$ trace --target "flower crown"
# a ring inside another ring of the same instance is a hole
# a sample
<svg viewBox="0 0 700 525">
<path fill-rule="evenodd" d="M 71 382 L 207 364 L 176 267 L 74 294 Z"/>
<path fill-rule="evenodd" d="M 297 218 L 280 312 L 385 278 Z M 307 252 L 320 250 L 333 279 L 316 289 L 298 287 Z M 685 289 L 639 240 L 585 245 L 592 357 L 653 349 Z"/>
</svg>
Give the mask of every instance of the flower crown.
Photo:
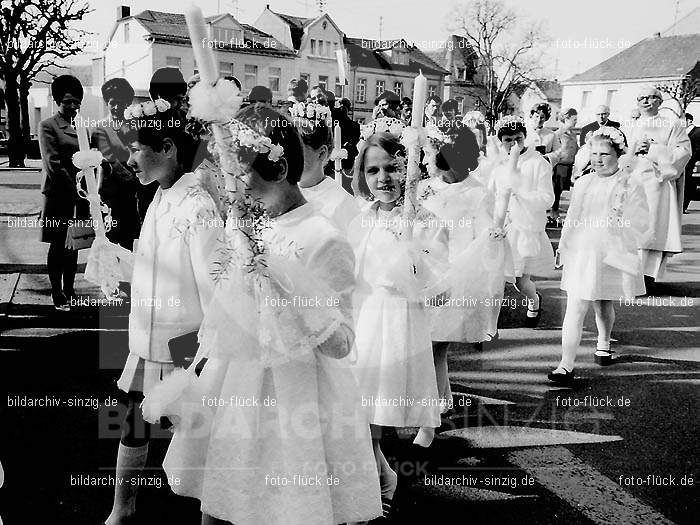
<svg viewBox="0 0 700 525">
<path fill-rule="evenodd" d="M 482 112 L 481 112 L 477 110 L 472 110 L 474 111 L 467 112 L 462 119 L 464 123 L 465 122 L 471 120 L 473 120 L 479 123 L 481 123 L 485 122 L 485 117 Z"/>
<path fill-rule="evenodd" d="M 239 147 L 249 149 L 259 153 L 267 153 L 270 161 L 277 162 L 284 153 L 284 148 L 278 144 L 273 144 L 270 138 L 262 135 L 243 123 L 235 119 L 231 119 L 228 125 L 228 129 L 231 135 L 230 140 Z"/>
<path fill-rule="evenodd" d="M 495 130 L 497 134 L 501 128 L 508 128 L 515 129 L 519 125 L 524 127 L 525 125 L 523 119 L 517 116 L 513 115 L 507 115 L 498 120 L 495 125 Z"/>
<path fill-rule="evenodd" d="M 616 128 L 609 126 L 603 126 L 592 132 L 588 140 L 596 136 L 603 136 L 608 138 L 619 147 L 622 151 L 626 151 L 626 140 L 624 135 L 621 131 Z"/>
<path fill-rule="evenodd" d="M 133 104 L 127 107 L 124 112 L 124 119 L 128 120 L 145 116 L 152 116 L 158 113 L 163 113 L 170 109 L 170 103 L 160 97 L 154 101 L 150 100 L 141 103 Z"/>
<path fill-rule="evenodd" d="M 319 104 L 311 102 L 299 102 L 292 105 L 289 109 L 291 116 L 297 118 L 304 118 L 316 122 L 324 121 L 329 128 L 333 126 L 333 121 L 331 111 L 329 107 Z"/>
<path fill-rule="evenodd" d="M 378 119 L 374 120 L 367 124 L 361 126 L 361 138 L 365 140 L 376 133 L 384 132 L 393 135 L 397 138 L 400 138 L 406 126 L 403 121 L 395 118 L 387 117 L 383 117 Z"/>
</svg>

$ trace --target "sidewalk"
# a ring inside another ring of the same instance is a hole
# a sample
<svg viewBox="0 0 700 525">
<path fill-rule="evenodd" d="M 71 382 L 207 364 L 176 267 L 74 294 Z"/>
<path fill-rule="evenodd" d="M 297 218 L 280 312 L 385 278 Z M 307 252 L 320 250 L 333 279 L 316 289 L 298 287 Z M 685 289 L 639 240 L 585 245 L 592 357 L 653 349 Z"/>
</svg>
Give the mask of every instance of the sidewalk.
<svg viewBox="0 0 700 525">
<path fill-rule="evenodd" d="M 20 171 L 41 171 L 42 167 L 42 161 L 39 159 L 25 159 L 25 167 L 21 168 L 13 168 L 9 167 L 9 158 L 6 156 L 0 156 L 0 172 L 7 171 L 7 172 Z"/>
</svg>

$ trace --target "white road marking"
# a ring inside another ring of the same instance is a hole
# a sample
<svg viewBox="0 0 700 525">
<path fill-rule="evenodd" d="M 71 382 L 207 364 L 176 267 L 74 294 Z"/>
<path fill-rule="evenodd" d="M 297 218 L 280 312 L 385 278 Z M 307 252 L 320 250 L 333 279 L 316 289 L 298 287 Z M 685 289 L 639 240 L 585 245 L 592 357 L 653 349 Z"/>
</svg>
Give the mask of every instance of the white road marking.
<svg viewBox="0 0 700 525">
<path fill-rule="evenodd" d="M 596 524 L 604 525 L 623 523 L 633 523 L 637 525 L 674 524 L 654 509 L 636 498 L 615 482 L 578 458 L 564 447 L 549 447 L 515 451 L 508 454 L 508 460 L 533 476 L 538 483 L 580 512 Z"/>
</svg>

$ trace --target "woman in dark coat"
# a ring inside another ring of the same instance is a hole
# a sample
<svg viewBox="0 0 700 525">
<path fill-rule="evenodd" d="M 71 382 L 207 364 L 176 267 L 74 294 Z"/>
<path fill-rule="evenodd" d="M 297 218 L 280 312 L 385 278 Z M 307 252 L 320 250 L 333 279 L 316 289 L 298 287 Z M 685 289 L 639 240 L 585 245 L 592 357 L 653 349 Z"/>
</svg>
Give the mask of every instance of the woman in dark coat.
<svg viewBox="0 0 700 525">
<path fill-rule="evenodd" d="M 80 107 L 83 96 L 83 87 L 76 77 L 69 75 L 62 75 L 55 78 L 51 86 L 51 94 L 58 107 L 58 112 L 53 116 L 41 122 L 39 128 L 39 141 L 43 167 L 42 191 L 44 198 L 41 216 L 42 221 L 41 240 L 50 244 L 47 259 L 48 274 L 51 283 L 53 303 L 57 310 L 68 311 L 70 298 L 75 296 L 74 283 L 77 266 L 78 251 L 65 248 L 68 221 L 76 217 L 86 218 L 90 216 L 87 202 L 78 197 L 76 186 L 76 176 L 79 170 L 72 164 L 72 155 L 79 150 L 76 130 L 73 125 L 73 121 Z"/>
<path fill-rule="evenodd" d="M 113 225 L 107 235 L 109 240 L 132 251 L 134 241 L 139 235 L 140 222 L 137 207 L 137 192 L 139 184 L 135 175 L 127 166 L 129 151 L 120 138 L 120 131 L 124 125 L 124 110 L 133 100 L 134 90 L 127 80 L 120 78 L 113 78 L 104 83 L 101 89 L 104 100 L 110 110 L 110 118 L 106 125 L 93 129 L 91 137 L 91 147 L 99 149 L 105 159 L 102 164 L 102 179 L 100 194 L 103 202 L 110 208 Z"/>
</svg>

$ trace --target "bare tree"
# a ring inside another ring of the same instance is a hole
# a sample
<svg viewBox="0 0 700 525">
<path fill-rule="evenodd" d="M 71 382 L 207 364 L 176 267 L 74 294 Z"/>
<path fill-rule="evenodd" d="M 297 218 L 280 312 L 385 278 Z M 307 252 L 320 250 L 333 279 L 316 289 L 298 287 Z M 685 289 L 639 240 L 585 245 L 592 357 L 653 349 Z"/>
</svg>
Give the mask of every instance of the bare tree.
<svg viewBox="0 0 700 525">
<path fill-rule="evenodd" d="M 700 78 L 689 73 L 679 80 L 660 83 L 655 86 L 658 90 L 665 94 L 672 100 L 676 102 L 678 111 L 672 107 L 668 108 L 679 118 L 682 118 L 688 106 L 700 93 Z M 696 70 L 700 70 L 700 66 L 696 66 Z"/>
<path fill-rule="evenodd" d="M 449 18 L 452 22 L 449 28 L 467 39 L 476 62 L 475 86 L 469 93 L 485 107 L 488 119 L 492 122 L 500 117 L 506 109 L 509 97 L 519 89 L 528 85 L 539 76 L 539 65 L 541 56 L 540 45 L 546 41 L 539 24 L 520 18 L 500 0 L 467 0 L 464 4 L 457 6 Z"/>
<path fill-rule="evenodd" d="M 83 47 L 83 38 L 90 33 L 72 28 L 70 24 L 83 18 L 90 10 L 88 4 L 78 0 L 4 0 L 0 20 L 0 75 L 5 81 L 5 92 L 9 138 L 8 152 L 10 167 L 24 167 L 25 150 L 29 132 L 28 104 L 27 100 L 29 89 L 37 74 L 51 66 L 59 65 L 60 61 L 81 51 Z"/>
</svg>

